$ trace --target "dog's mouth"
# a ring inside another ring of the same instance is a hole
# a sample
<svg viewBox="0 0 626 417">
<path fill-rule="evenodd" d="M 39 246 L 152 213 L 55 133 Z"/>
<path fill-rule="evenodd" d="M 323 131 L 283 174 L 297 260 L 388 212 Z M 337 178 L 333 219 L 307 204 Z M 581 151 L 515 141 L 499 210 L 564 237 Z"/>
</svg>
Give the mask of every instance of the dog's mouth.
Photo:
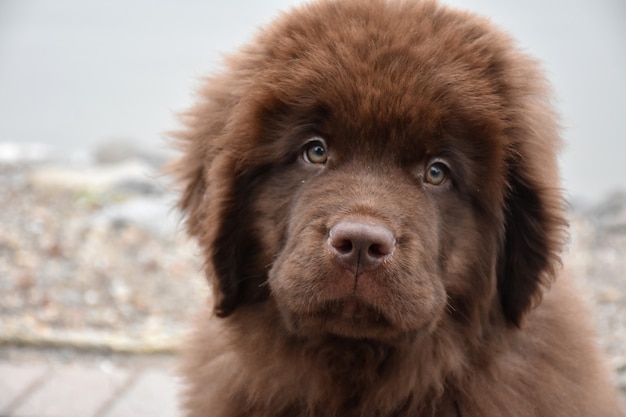
<svg viewBox="0 0 626 417">
<path fill-rule="evenodd" d="M 331 321 L 341 321 L 347 324 L 359 327 L 368 327 L 372 326 L 390 328 L 391 324 L 384 313 L 378 308 L 368 304 L 358 297 L 352 295 L 343 299 L 329 301 L 323 304 L 320 309 L 312 315 L 322 320 Z"/>
<path fill-rule="evenodd" d="M 325 301 L 306 312 L 282 311 L 287 326 L 293 333 L 309 336 L 315 334 L 331 334 L 351 338 L 387 338 L 393 335 L 397 335 L 400 331 L 392 322 L 387 314 L 379 308 L 368 303 L 353 294 L 344 298 Z"/>
</svg>

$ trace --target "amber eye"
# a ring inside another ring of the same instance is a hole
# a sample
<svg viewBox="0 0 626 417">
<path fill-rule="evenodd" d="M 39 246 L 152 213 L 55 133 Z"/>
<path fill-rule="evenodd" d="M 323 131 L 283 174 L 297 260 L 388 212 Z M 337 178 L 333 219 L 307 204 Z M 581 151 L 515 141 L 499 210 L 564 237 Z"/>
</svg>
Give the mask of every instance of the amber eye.
<svg viewBox="0 0 626 417">
<path fill-rule="evenodd" d="M 435 162 L 428 166 L 424 176 L 425 181 L 430 184 L 435 185 L 440 185 L 446 181 L 447 177 L 447 166 L 440 162 Z"/>
<path fill-rule="evenodd" d="M 324 144 L 318 141 L 313 141 L 306 146 L 303 156 L 306 161 L 313 164 L 325 164 L 328 158 L 327 152 Z"/>
</svg>

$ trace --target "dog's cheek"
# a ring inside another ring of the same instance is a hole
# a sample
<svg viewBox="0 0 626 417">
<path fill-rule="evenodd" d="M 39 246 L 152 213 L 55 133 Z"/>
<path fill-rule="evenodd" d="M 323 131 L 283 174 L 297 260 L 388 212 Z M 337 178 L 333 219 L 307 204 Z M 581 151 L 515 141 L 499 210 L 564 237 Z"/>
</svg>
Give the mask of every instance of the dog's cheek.
<svg viewBox="0 0 626 417">
<path fill-rule="evenodd" d="M 392 266 L 390 279 L 388 285 L 391 290 L 386 304 L 392 306 L 398 322 L 405 324 L 401 327 L 412 328 L 423 327 L 427 322 L 432 326 L 436 325 L 444 313 L 447 302 L 447 286 L 441 265 L 442 259 L 445 255 L 442 251 L 443 247 L 444 232 L 439 211 L 433 202 L 420 197 L 406 198 L 410 194 L 407 189 L 406 197 L 395 202 L 396 207 L 399 212 L 398 218 L 404 218 L 397 226 L 402 232 L 398 242 L 398 246 Z"/>
<path fill-rule="evenodd" d="M 292 225 L 285 225 L 287 236 L 285 241 L 275 259 L 269 273 L 269 284 L 273 294 L 277 297 L 282 305 L 293 311 L 304 311 L 308 310 L 306 302 L 324 289 L 319 284 L 327 276 L 331 274 L 330 262 L 322 244 L 325 240 L 322 234 L 316 230 L 323 229 L 322 225 L 294 229 Z"/>
<path fill-rule="evenodd" d="M 329 289 L 329 285 L 324 285 L 337 269 L 332 261 L 327 245 L 328 235 L 329 230 L 328 225 L 339 206 L 325 198 L 322 202 L 318 197 L 312 196 L 311 190 L 304 187 L 295 193 L 285 215 L 286 220 L 283 224 L 282 244 L 276 256 L 269 274 L 269 284 L 272 292 L 282 306 L 292 311 L 307 313 L 312 308 L 308 303 L 313 299 L 323 295 Z M 325 190 L 324 195 L 337 195 Z"/>
<path fill-rule="evenodd" d="M 499 235 L 490 227 L 486 227 L 484 219 L 460 198 L 449 202 L 451 208 L 442 211 L 441 248 L 440 266 L 442 279 L 448 297 L 449 313 L 458 321 L 469 323 L 478 320 L 488 312 L 496 295 L 496 271 Z"/>
<path fill-rule="evenodd" d="M 252 214 L 254 218 L 254 233 L 258 238 L 263 255 L 264 265 L 267 271 L 271 269 L 286 243 L 288 226 L 291 215 L 290 213 L 294 197 L 298 194 L 301 182 L 297 171 L 284 169 L 283 172 L 270 174 L 267 179 L 258 185 L 254 192 L 256 196 L 253 200 Z"/>
</svg>

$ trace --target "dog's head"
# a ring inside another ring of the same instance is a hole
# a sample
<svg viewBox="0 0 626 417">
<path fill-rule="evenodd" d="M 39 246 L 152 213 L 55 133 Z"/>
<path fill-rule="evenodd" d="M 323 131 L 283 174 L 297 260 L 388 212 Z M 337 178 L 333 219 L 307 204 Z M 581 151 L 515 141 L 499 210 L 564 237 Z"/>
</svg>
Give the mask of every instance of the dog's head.
<svg viewBox="0 0 626 417">
<path fill-rule="evenodd" d="M 240 53 L 229 58 L 224 72 L 211 78 L 201 93 L 201 102 L 186 115 L 187 129 L 179 134 L 184 153 L 175 168 L 185 188 L 181 202 L 190 233 L 198 237 L 207 261 L 206 270 L 216 296 L 216 315 L 226 317 L 242 305 L 275 302 L 286 327 L 297 334 L 330 333 L 351 337 L 383 337 L 435 327 L 444 319 L 467 323 L 498 313 L 517 326 L 556 272 L 564 222 L 555 155 L 559 141 L 544 82 L 534 62 L 518 52 L 508 38 L 481 19 L 428 2 L 318 2 L 283 16 Z"/>
</svg>

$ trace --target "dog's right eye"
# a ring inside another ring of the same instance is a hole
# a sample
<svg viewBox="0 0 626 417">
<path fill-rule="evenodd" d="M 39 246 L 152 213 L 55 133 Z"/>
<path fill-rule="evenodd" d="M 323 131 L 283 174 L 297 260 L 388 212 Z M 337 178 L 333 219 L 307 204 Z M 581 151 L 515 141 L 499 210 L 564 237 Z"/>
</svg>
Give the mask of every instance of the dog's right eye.
<svg viewBox="0 0 626 417">
<path fill-rule="evenodd" d="M 435 162 L 429 165 L 424 175 L 424 180 L 429 184 L 437 186 L 442 185 L 446 180 L 448 176 L 448 168 L 444 163 L 440 162 Z"/>
<path fill-rule="evenodd" d="M 318 141 L 314 141 L 306 145 L 303 155 L 304 160 L 309 163 L 316 164 L 325 164 L 328 158 L 327 151 L 324 144 Z"/>
</svg>

